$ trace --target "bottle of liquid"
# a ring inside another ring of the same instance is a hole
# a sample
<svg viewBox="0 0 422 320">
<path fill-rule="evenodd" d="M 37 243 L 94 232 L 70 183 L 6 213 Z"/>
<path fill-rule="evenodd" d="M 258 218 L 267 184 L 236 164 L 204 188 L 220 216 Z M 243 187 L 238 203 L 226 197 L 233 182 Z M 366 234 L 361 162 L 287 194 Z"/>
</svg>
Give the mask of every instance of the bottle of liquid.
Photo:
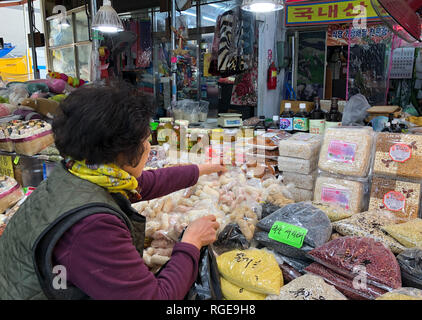
<svg viewBox="0 0 422 320">
<path fill-rule="evenodd" d="M 384 125 L 384 128 L 380 131 L 383 132 L 393 132 L 391 125 L 391 123 L 390 122 L 386 122 Z"/>
<path fill-rule="evenodd" d="M 342 114 L 339 112 L 338 107 L 338 98 L 332 98 L 331 101 L 331 105 L 330 112 L 326 114 L 326 119 L 325 128 L 338 127 L 342 126 Z"/>
<path fill-rule="evenodd" d="M 266 123 L 265 125 L 266 120 L 265 116 L 259 116 L 259 122 L 254 126 L 254 130 L 266 130 Z"/>
<path fill-rule="evenodd" d="M 285 103 L 284 110 L 284 111 L 280 116 L 280 122 L 279 127 L 280 129 L 290 133 L 293 133 L 293 122 L 294 114 L 291 109 L 291 103 Z"/>
<path fill-rule="evenodd" d="M 150 122 L 150 129 L 151 131 L 150 140 L 149 140 L 151 145 L 158 145 L 158 139 L 157 141 L 158 134 L 158 130 L 159 123 L 157 122 Z"/>
<path fill-rule="evenodd" d="M 309 132 L 312 134 L 320 134 L 320 135 L 324 134 L 325 128 L 325 115 L 320 106 L 320 98 L 316 97 L 314 101 L 315 102 L 315 106 L 314 110 L 310 113 L 309 122 Z"/>
<path fill-rule="evenodd" d="M 306 111 L 306 104 L 302 103 L 298 106 L 300 107 L 300 111 L 294 115 L 293 124 L 293 128 L 295 132 L 309 132 L 309 115 Z"/>
<path fill-rule="evenodd" d="M 279 117 L 278 115 L 274 115 L 273 118 L 273 120 L 267 130 L 269 132 L 279 131 L 280 129 L 279 124 L 280 122 Z"/>
</svg>

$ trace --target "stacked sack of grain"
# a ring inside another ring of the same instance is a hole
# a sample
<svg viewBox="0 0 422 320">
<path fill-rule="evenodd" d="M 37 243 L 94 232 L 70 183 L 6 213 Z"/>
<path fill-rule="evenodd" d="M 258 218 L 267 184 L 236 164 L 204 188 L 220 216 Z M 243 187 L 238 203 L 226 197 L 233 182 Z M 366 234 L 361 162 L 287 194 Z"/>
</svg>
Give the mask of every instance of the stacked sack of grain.
<svg viewBox="0 0 422 320">
<path fill-rule="evenodd" d="M 279 146 L 278 169 L 283 172 L 283 182 L 286 184 L 291 184 L 294 186 L 288 190 L 293 194 L 295 201 L 305 201 L 313 199 L 313 194 L 314 184 L 317 174 L 318 157 L 321 146 L 321 136 L 312 134 L 302 133 L 296 133 L 287 139 L 280 141 Z"/>
</svg>

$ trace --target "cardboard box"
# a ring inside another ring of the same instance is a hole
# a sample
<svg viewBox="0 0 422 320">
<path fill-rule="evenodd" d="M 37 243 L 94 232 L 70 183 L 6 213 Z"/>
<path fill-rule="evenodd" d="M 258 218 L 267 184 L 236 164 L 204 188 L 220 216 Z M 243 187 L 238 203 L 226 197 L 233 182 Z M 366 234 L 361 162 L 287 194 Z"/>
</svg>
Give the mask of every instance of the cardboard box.
<svg viewBox="0 0 422 320">
<path fill-rule="evenodd" d="M 280 115 L 283 111 L 284 113 L 284 107 L 287 102 L 291 103 L 291 110 L 294 112 L 299 112 L 300 108 L 299 106 L 301 103 L 305 103 L 306 105 L 306 111 L 309 112 L 313 110 L 314 108 L 314 102 L 305 101 L 287 100 L 283 100 L 281 101 L 280 110 Z"/>
<path fill-rule="evenodd" d="M 368 114 L 367 120 L 369 121 L 376 117 L 381 116 L 389 117 L 389 114 L 393 114 L 395 118 L 399 118 L 401 114 L 402 109 L 398 106 L 373 106 L 367 110 Z"/>
</svg>

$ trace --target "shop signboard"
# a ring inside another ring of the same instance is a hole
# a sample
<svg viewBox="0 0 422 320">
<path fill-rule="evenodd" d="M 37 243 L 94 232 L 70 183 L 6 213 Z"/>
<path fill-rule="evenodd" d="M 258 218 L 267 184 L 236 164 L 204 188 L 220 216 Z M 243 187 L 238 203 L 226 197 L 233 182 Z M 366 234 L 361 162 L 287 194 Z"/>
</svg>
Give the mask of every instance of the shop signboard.
<svg viewBox="0 0 422 320">
<path fill-rule="evenodd" d="M 375 24 L 369 25 L 365 28 L 349 28 L 352 25 L 344 24 L 342 25 L 332 25 L 328 26 L 327 35 L 327 46 L 348 46 L 350 40 L 350 45 L 360 45 L 369 43 L 379 43 L 386 39 L 391 39 L 391 32 L 386 25 L 379 24 Z M 350 37 L 348 36 L 350 31 Z"/>
<path fill-rule="evenodd" d="M 357 18 L 364 16 L 364 11 L 366 11 L 366 21 L 381 21 L 371 4 L 371 0 L 340 0 L 338 1 L 308 1 L 289 3 L 286 4 L 285 16 L 286 26 L 296 26 L 326 24 L 351 23 Z"/>
</svg>

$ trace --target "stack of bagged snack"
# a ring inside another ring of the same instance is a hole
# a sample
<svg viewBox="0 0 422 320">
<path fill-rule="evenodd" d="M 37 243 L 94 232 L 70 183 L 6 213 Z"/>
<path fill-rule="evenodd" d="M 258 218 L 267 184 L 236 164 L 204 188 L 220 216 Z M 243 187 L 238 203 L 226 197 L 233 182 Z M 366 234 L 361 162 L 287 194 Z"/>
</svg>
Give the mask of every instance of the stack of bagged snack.
<svg viewBox="0 0 422 320">
<path fill-rule="evenodd" d="M 375 153 L 373 171 L 374 176 L 370 193 L 369 209 L 384 209 L 392 212 L 403 221 L 406 221 L 417 218 L 420 210 L 422 169 L 422 136 L 418 135 L 397 133 L 381 132 L 376 136 Z"/>
<path fill-rule="evenodd" d="M 368 127 L 341 127 L 339 128 L 330 128 L 326 130 L 320 153 L 318 165 L 319 169 L 319 173 L 315 183 L 314 200 L 318 202 L 326 203 L 340 207 L 351 213 L 358 213 L 365 210 L 367 201 L 366 196 L 369 186 L 371 174 L 370 170 L 373 154 L 374 133 L 372 128 Z"/>
<path fill-rule="evenodd" d="M 317 171 L 318 157 L 321 146 L 321 136 L 312 134 L 302 133 L 297 133 L 286 139 L 281 141 L 280 141 L 278 146 L 279 150 L 278 165 L 278 169 L 283 172 L 283 182 L 286 184 L 291 184 L 294 186 L 290 190 L 294 197 L 294 201 L 307 201 L 313 199 L 313 192 L 315 180 L 317 176 Z"/>
<path fill-rule="evenodd" d="M 23 121 L 19 120 L 13 120 L 2 124 L 0 128 L 0 151 L 15 152 L 18 154 L 31 156 L 39 152 L 54 143 L 54 139 L 51 125 L 45 121 L 36 119 L 36 120 Z"/>
<path fill-rule="evenodd" d="M 254 177 L 261 178 L 266 174 L 264 173 L 276 174 L 281 170 L 277 168 L 278 164 L 279 148 L 279 143 L 293 136 L 285 131 L 279 130 L 280 131 L 267 132 L 256 136 L 248 140 L 245 147 L 246 153 L 247 165 L 254 168 Z"/>
</svg>

